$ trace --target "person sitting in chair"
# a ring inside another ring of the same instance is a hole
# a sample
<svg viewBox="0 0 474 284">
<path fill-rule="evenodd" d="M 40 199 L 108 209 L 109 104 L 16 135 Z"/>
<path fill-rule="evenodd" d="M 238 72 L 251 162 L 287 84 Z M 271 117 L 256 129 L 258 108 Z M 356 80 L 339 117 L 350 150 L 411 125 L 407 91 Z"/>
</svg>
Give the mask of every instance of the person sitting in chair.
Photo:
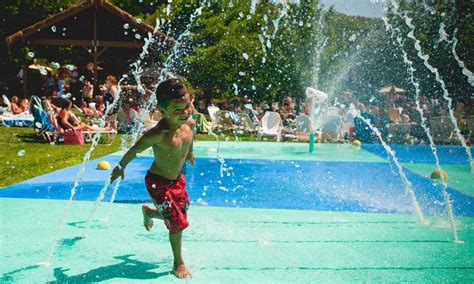
<svg viewBox="0 0 474 284">
<path fill-rule="evenodd" d="M 97 126 L 91 126 L 81 122 L 75 115 L 71 110 L 73 104 L 71 100 L 64 100 L 62 107 L 58 114 L 57 118 L 58 126 L 65 130 L 67 130 L 88 131 L 90 130 L 95 131 L 109 131 L 114 130 L 110 127 L 101 128 Z"/>
</svg>

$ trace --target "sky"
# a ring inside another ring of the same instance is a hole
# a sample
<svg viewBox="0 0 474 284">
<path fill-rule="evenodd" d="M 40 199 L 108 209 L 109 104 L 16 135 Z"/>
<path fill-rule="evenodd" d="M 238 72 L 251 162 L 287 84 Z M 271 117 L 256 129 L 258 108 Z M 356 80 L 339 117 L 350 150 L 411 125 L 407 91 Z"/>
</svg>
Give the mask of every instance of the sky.
<svg viewBox="0 0 474 284">
<path fill-rule="evenodd" d="M 368 17 L 382 17 L 385 4 L 387 0 L 320 0 L 326 7 L 333 6 L 336 11 L 349 15 L 361 16 Z"/>
</svg>

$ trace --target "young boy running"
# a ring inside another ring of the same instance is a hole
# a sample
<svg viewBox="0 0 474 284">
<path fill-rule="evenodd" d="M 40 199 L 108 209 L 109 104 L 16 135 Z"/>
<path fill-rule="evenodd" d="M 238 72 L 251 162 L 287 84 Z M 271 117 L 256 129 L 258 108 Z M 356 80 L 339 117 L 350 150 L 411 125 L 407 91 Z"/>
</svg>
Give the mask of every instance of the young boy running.
<svg viewBox="0 0 474 284">
<path fill-rule="evenodd" d="M 181 252 L 182 238 L 182 231 L 189 226 L 186 212 L 189 205 L 189 201 L 185 186 L 185 177 L 180 170 L 188 159 L 193 166 L 195 160 L 192 151 L 194 121 L 190 119 L 191 113 L 190 94 L 179 79 L 174 78 L 163 81 L 159 84 L 156 91 L 158 106 L 163 115 L 163 117 L 156 126 L 144 134 L 127 152 L 113 170 L 111 178 L 113 182 L 119 175 L 123 180 L 125 167 L 139 153 L 152 146 L 154 156 L 154 160 L 145 177 L 145 184 L 156 208 L 151 208 L 144 204 L 142 208 L 145 229 L 149 231 L 153 225 L 153 218 L 162 219 L 169 231 L 169 237 L 174 259 L 173 273 L 179 278 L 190 278 L 191 274 L 187 269 L 184 263 Z"/>
</svg>

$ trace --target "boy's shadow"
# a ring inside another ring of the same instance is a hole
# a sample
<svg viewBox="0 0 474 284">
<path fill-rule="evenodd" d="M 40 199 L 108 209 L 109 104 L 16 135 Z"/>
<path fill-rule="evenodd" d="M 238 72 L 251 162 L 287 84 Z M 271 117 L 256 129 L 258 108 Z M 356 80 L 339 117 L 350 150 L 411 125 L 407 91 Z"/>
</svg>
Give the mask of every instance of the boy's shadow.
<svg viewBox="0 0 474 284">
<path fill-rule="evenodd" d="M 133 279 L 156 279 L 170 274 L 172 272 L 163 272 L 159 273 L 148 271 L 160 267 L 155 263 L 153 264 L 131 259 L 129 258 L 134 255 L 128 255 L 118 256 L 114 257 L 123 261 L 120 263 L 96 268 L 84 273 L 72 276 L 69 276 L 64 273 L 70 269 L 64 269 L 60 267 L 54 269 L 54 276 L 56 280 L 48 283 L 86 283 L 99 282 L 109 280 L 116 278 Z"/>
</svg>

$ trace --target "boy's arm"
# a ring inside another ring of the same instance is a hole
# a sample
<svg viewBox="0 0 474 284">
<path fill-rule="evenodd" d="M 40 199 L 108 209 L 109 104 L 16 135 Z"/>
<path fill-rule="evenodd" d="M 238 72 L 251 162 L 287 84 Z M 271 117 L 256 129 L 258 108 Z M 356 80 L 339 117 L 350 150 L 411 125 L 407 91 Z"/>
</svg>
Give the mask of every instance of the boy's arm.
<svg viewBox="0 0 474 284">
<path fill-rule="evenodd" d="M 113 181 L 120 176 L 123 180 L 124 176 L 124 171 L 129 162 L 135 158 L 137 154 L 142 152 L 146 149 L 159 142 L 160 136 L 155 133 L 151 130 L 143 135 L 125 154 L 113 170 L 111 176 L 111 181 Z"/>
</svg>

